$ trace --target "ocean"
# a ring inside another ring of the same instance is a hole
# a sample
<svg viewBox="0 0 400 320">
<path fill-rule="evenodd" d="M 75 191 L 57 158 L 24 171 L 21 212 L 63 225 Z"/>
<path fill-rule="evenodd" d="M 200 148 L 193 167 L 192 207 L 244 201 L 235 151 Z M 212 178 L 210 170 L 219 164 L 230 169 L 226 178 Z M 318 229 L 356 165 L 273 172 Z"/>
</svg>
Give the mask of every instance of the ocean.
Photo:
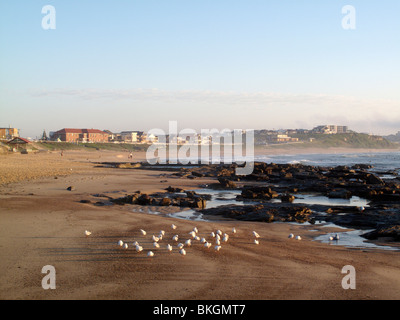
<svg viewBox="0 0 400 320">
<path fill-rule="evenodd" d="M 292 154 L 270 155 L 259 155 L 255 156 L 255 162 L 261 162 L 282 164 L 285 163 L 294 164 L 298 163 L 306 165 L 329 167 L 340 166 L 348 166 L 350 167 L 357 164 L 365 164 L 374 166 L 370 171 L 383 175 L 392 176 L 400 175 L 400 152 L 372 152 L 370 153 L 355 153 L 313 154 Z"/>
</svg>

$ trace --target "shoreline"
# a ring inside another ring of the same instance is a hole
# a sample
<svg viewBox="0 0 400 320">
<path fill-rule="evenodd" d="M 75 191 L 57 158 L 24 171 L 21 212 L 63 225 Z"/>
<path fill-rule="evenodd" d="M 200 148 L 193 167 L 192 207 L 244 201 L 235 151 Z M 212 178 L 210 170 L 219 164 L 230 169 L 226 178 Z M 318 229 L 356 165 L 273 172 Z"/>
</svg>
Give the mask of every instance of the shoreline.
<svg viewBox="0 0 400 320">
<path fill-rule="evenodd" d="M 145 193 L 159 192 L 170 186 L 196 190 L 203 184 L 216 182 L 207 178 L 187 179 L 168 176 L 169 172 L 95 167 L 97 161 L 142 161 L 146 153 L 136 153 L 132 160 L 124 153 L 95 151 L 91 152 L 65 152 L 63 158 L 57 153 L 46 153 L 12 156 L 0 163 L 0 168 L 12 170 L 15 176 L 31 178 L 0 185 L 0 299 L 36 299 L 43 300 L 60 299 L 205 300 L 247 300 L 328 299 L 332 300 L 365 299 L 400 299 L 400 260 L 396 251 L 351 249 L 312 241 L 317 233 L 309 226 L 284 223 L 267 223 L 243 221 L 190 221 L 140 212 L 133 212 L 122 206 L 98 206 L 79 202 L 83 199 L 98 200 L 101 194 L 115 198 L 140 190 Z M 170 254 L 164 248 L 174 233 L 184 240 L 196 225 L 202 237 L 209 237 L 210 232 L 219 229 L 229 233 L 233 226 L 238 230 L 218 253 L 198 243 L 187 249 L 187 256 L 181 256 L 175 248 Z M 345 265 L 353 265 L 357 272 L 357 290 L 344 290 L 340 284 L 344 275 L 340 272 Z M 53 265 L 57 273 L 57 290 L 43 290 L 41 268 L 46 265 Z M 161 229 L 167 232 L 160 249 L 153 249 L 151 234 L 158 234 Z M 131 245 L 134 239 L 143 244 L 144 254 L 138 254 Z M 253 229 L 260 234 L 260 245 L 253 244 Z M 130 244 L 126 251 L 117 246 L 118 239 Z M 302 236 L 301 242 L 288 238 L 289 232 Z M 162 211 L 167 214 L 173 212 L 174 208 L 165 206 Z M 145 255 L 150 249 L 156 253 L 152 259 Z M 149 232 L 147 237 L 140 235 L 140 228 Z M 176 231 L 169 228 L 172 223 L 178 225 Z M 93 234 L 87 238 L 84 234 L 89 229 Z M 72 191 L 65 190 L 69 186 L 75 186 Z"/>
</svg>

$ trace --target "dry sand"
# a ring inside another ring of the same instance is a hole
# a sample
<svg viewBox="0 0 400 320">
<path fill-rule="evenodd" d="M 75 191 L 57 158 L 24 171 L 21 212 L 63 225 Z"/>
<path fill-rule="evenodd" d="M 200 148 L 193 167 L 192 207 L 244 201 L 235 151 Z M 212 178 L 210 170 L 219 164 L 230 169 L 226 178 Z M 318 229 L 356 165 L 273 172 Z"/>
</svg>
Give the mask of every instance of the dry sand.
<svg viewBox="0 0 400 320">
<path fill-rule="evenodd" d="M 191 221 L 134 211 L 134 206 L 97 206 L 78 202 L 83 199 L 96 200 L 95 193 L 107 193 L 115 196 L 140 190 L 144 192 L 160 191 L 168 186 L 194 188 L 211 181 L 203 179 L 194 180 L 166 177 L 164 172 L 124 169 L 98 168 L 92 164 L 97 161 L 128 161 L 126 153 L 100 152 L 69 152 L 62 157 L 57 152 L 20 155 L 0 156 L 0 172 L 2 179 L 0 190 L 0 299 L 212 299 L 239 299 L 248 300 L 271 299 L 400 299 L 400 252 L 354 249 L 324 244 L 312 240 L 318 232 L 309 227 L 284 223 L 274 224 L 227 221 Z M 171 254 L 164 249 L 174 233 L 185 239 L 195 225 L 201 236 L 207 236 L 212 231 L 218 229 L 229 232 L 234 225 L 238 231 L 218 253 L 198 243 L 187 249 L 187 256 L 181 256 L 175 248 Z M 353 265 L 356 271 L 356 290 L 343 290 L 341 269 L 346 265 Z M 40 284 L 44 275 L 41 271 L 46 264 L 56 268 L 56 290 L 44 290 Z M 151 234 L 158 234 L 161 229 L 167 232 L 160 249 L 152 249 Z M 144 252 L 137 254 L 131 243 L 136 240 L 144 246 Z M 132 246 L 127 250 L 120 249 L 116 244 L 120 238 Z M 253 229 L 261 235 L 259 246 L 253 243 Z M 287 239 L 290 232 L 303 237 L 301 241 Z M 134 160 L 144 160 L 144 153 L 137 153 Z M 149 259 L 145 253 L 151 249 L 156 255 Z M 84 237 L 84 230 L 93 231 L 90 237 Z M 148 236 L 142 236 L 139 229 L 146 229 Z M 174 208 L 164 208 L 164 213 L 172 212 Z M 178 227 L 174 232 L 170 227 L 174 222 Z M 76 191 L 65 190 L 72 185 Z"/>
</svg>

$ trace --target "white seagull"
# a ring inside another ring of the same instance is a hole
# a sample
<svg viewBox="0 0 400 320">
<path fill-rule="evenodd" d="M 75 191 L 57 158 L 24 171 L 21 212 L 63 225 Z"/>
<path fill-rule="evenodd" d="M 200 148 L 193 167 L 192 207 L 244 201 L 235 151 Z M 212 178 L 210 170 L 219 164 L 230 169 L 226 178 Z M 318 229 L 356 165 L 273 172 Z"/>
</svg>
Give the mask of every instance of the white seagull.
<svg viewBox="0 0 400 320">
<path fill-rule="evenodd" d="M 126 243 L 124 243 L 123 247 L 124 249 L 128 249 L 128 244 Z"/>
<path fill-rule="evenodd" d="M 173 248 L 169 243 L 167 246 L 167 250 L 171 252 Z"/>
<path fill-rule="evenodd" d="M 207 248 L 210 248 L 212 244 L 208 242 L 207 242 L 203 245 Z"/>
<path fill-rule="evenodd" d="M 160 239 L 160 238 L 153 235 L 152 238 L 152 239 L 154 242 L 158 242 Z"/>
<path fill-rule="evenodd" d="M 180 249 L 179 253 L 184 256 L 186 255 L 186 253 L 185 249 L 181 248 L 183 249 Z"/>
<path fill-rule="evenodd" d="M 237 232 L 235 227 L 232 228 L 232 233 L 236 234 L 235 233 Z"/>
<path fill-rule="evenodd" d="M 118 241 L 118 245 L 122 247 L 124 243 L 122 242 L 124 241 L 120 240 Z"/>
<path fill-rule="evenodd" d="M 177 241 L 178 241 L 178 237 L 179 239 L 178 235 L 174 235 L 172 238 L 172 240 Z"/>
<path fill-rule="evenodd" d="M 89 236 L 93 233 L 87 230 L 85 230 L 85 235 L 87 236 Z"/>
<path fill-rule="evenodd" d="M 184 246 L 184 244 L 180 243 L 177 245 L 178 249 L 182 249 Z"/>
<path fill-rule="evenodd" d="M 185 245 L 189 247 L 191 246 L 191 239 L 187 239 L 189 240 L 186 240 Z"/>
<path fill-rule="evenodd" d="M 260 236 L 256 231 L 253 231 L 253 235 L 257 238 L 261 237 Z"/>
<path fill-rule="evenodd" d="M 299 235 L 294 238 L 297 240 L 301 240 L 302 239 L 301 236 L 299 236 Z"/>
<path fill-rule="evenodd" d="M 154 242 L 153 245 L 155 248 L 159 248 L 161 246 L 156 242 Z"/>
<path fill-rule="evenodd" d="M 295 237 L 293 233 L 292 233 L 287 237 L 291 239 Z"/>
<path fill-rule="evenodd" d="M 215 251 L 219 251 L 221 248 L 221 246 L 219 245 L 217 245 L 214 247 Z"/>
<path fill-rule="evenodd" d="M 174 231 L 177 227 L 175 224 L 172 224 L 171 227 Z"/>
<path fill-rule="evenodd" d="M 143 251 L 143 247 L 139 245 L 135 245 L 137 246 L 135 248 L 137 252 L 139 252 Z"/>
<path fill-rule="evenodd" d="M 152 257 L 154 256 L 154 253 L 151 251 L 149 251 L 147 255 L 147 256 Z"/>
<path fill-rule="evenodd" d="M 140 229 L 140 231 L 144 237 L 147 233 L 145 232 L 147 231 L 145 231 L 142 229 Z"/>
</svg>

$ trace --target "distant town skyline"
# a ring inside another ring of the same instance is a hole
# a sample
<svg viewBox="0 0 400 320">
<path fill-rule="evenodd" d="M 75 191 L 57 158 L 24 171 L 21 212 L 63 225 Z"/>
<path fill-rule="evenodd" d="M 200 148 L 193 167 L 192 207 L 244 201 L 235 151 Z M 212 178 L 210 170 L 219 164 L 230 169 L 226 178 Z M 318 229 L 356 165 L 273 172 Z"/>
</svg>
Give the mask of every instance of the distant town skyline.
<svg viewBox="0 0 400 320">
<path fill-rule="evenodd" d="M 0 127 L 10 126 L 21 129 L 21 136 L 35 138 L 46 132 L 67 128 L 95 128 L 112 131 L 161 129 L 168 130 L 168 121 L 178 121 L 179 128 L 208 129 L 311 129 L 319 125 L 332 124 L 347 126 L 355 131 L 383 135 L 396 134 L 400 129 L 400 43 L 397 38 L 400 31 L 400 1 L 394 0 L 316 1 L 212 0 L 86 1 L 27 1 L 17 0 L 0 2 Z M 349 4 L 355 8 L 355 30 L 344 29 L 342 8 Z M 55 8 L 55 28 L 44 29 L 42 9 L 48 4 Z"/>
</svg>

